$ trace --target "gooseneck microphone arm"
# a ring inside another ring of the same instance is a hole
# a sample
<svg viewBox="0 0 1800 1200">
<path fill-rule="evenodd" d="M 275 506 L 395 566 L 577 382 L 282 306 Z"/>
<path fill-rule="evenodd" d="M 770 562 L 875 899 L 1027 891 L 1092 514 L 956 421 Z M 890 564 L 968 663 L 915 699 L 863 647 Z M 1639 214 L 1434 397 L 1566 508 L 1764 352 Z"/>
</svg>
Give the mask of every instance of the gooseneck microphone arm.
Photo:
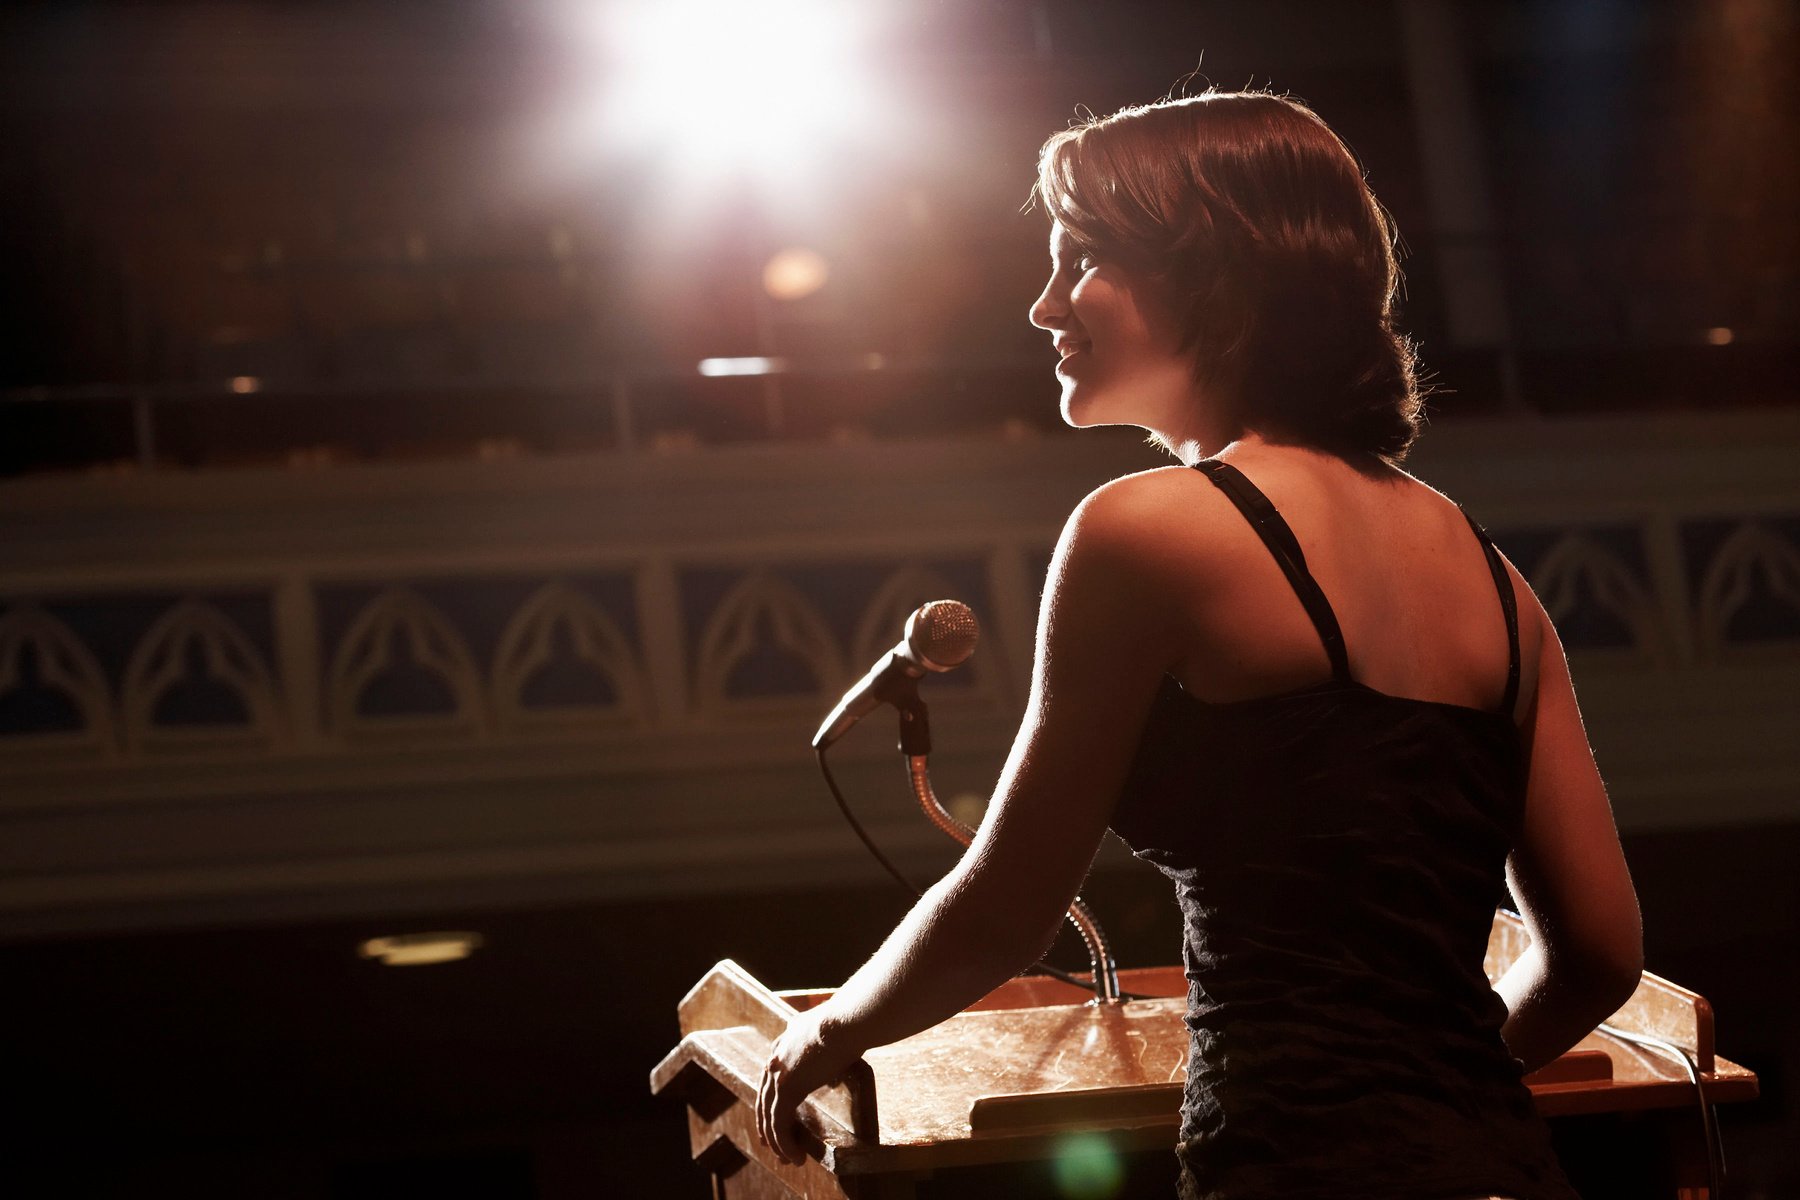
<svg viewBox="0 0 1800 1200">
<path fill-rule="evenodd" d="M 1096 1003 L 1119 1003 L 1123 1000 L 1117 975 L 1117 967 L 1109 944 L 1097 920 L 1082 899 L 1077 895 L 1068 910 L 1067 918 L 1081 936 L 1089 955 Z M 941 831 L 966 846 L 972 842 L 974 831 L 946 810 L 936 796 L 929 779 L 927 760 L 923 753 L 907 757 L 909 781 L 916 797 L 928 819 Z"/>
<path fill-rule="evenodd" d="M 927 819 L 944 833 L 967 847 L 975 833 L 940 804 L 930 783 L 927 758 L 931 748 L 927 709 L 918 694 L 918 682 L 926 673 L 947 671 L 961 664 L 973 653 L 979 632 L 972 610 L 958 601 L 946 600 L 926 604 L 909 616 L 902 641 L 881 658 L 861 680 L 847 692 L 821 725 L 812 743 L 829 785 L 831 781 L 824 755 L 826 749 L 881 703 L 893 704 L 900 716 L 900 749 L 907 761 L 909 783 Z M 1119 1003 L 1122 999 L 1111 949 L 1101 928 L 1083 901 L 1077 896 L 1067 915 L 1082 937 L 1089 954 L 1096 1003 Z M 918 892 L 871 842 L 833 785 L 832 792 L 860 837 L 887 869 L 912 890 Z M 1040 962 L 1037 968 L 1064 981 L 1079 984 L 1079 979 Z"/>
</svg>

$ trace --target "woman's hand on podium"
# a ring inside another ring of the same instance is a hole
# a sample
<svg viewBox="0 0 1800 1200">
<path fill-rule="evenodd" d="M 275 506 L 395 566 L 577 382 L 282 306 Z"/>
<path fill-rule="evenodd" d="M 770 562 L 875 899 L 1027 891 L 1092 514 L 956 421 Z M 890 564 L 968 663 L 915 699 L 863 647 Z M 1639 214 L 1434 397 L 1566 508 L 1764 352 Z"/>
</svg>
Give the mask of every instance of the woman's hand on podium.
<svg viewBox="0 0 1800 1200">
<path fill-rule="evenodd" d="M 828 1039 L 817 1013 L 808 1010 L 790 1018 L 786 1030 L 776 1041 L 758 1087 L 756 1113 L 760 1137 L 781 1162 L 796 1164 L 807 1158 L 797 1125 L 798 1107 L 810 1093 L 842 1077 L 860 1055 L 855 1048 Z"/>
</svg>

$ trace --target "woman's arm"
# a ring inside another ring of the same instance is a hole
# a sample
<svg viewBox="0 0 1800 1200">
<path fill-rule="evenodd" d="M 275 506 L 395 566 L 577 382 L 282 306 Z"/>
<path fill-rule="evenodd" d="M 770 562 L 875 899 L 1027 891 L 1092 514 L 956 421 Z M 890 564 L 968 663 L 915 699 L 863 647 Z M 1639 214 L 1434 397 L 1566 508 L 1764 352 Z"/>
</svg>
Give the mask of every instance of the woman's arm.
<svg viewBox="0 0 1800 1200">
<path fill-rule="evenodd" d="M 1530 760 L 1523 833 L 1508 863 L 1508 877 L 1532 940 L 1531 947 L 1496 984 L 1510 1011 L 1502 1033 L 1511 1051 L 1530 1071 L 1549 1063 L 1604 1021 L 1632 994 L 1642 970 L 1642 935 L 1638 905 L 1608 800 L 1583 727 L 1562 645 L 1547 615 L 1521 579 L 1522 617 L 1536 617 L 1542 636 L 1535 697 L 1523 723 Z"/>
<path fill-rule="evenodd" d="M 866 1049 L 905 1038 L 952 1016 L 1042 956 L 1084 878 L 1109 822 L 1173 643 L 1172 606 L 1157 579 L 1154 521 L 1129 478 L 1104 487 L 1084 501 L 1066 525 L 1050 569 L 1039 621 L 1037 654 L 1029 705 L 989 811 L 969 849 L 945 877 L 929 889 L 873 956 L 830 1000 L 794 1018 L 776 1045 L 759 1087 L 757 1116 L 762 1136 L 784 1161 L 803 1156 L 794 1132 L 794 1113 L 806 1094 L 838 1077 Z"/>
</svg>

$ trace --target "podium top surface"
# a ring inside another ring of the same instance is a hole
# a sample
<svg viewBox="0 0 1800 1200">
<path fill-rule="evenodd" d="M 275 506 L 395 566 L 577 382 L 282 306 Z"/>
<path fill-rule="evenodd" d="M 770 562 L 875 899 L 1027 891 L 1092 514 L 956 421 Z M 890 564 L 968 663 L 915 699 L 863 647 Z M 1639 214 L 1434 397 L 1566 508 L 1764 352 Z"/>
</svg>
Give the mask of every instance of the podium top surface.
<svg viewBox="0 0 1800 1200">
<path fill-rule="evenodd" d="M 1103 1006 L 1085 1003 L 1089 992 L 1042 977 L 1015 978 L 963 1013 L 909 1038 L 868 1052 L 847 1083 L 818 1091 L 802 1109 L 802 1121 L 821 1144 L 822 1160 L 838 1175 L 943 1167 L 1050 1155 L 1063 1135 L 1076 1128 L 1106 1128 L 1120 1145 L 1150 1148 L 1173 1145 L 1188 1051 L 1185 978 L 1178 967 L 1121 971 L 1122 988 L 1150 998 Z M 715 1094 L 751 1104 L 769 1049 L 791 1014 L 822 1002 L 830 991 L 773 992 L 728 961 L 696 985 L 679 1007 L 683 1040 L 652 1073 L 652 1090 L 693 1088 L 701 1075 Z M 1526 1080 L 1545 1116 L 1692 1106 L 1696 1098 L 1685 1066 L 1674 1054 L 1633 1044 L 1602 1030 L 1591 1034 L 1561 1060 Z M 1663 1039 L 1685 1049 L 1698 1066 L 1701 1086 L 1714 1103 L 1753 1098 L 1758 1087 L 1755 1075 L 1712 1051 L 1712 1013 L 1704 998 L 1647 974 L 1635 995 L 1610 1021 L 1617 1028 Z M 1516 919 L 1503 914 L 1490 941 L 1489 973 L 1496 976 L 1527 943 Z"/>
</svg>

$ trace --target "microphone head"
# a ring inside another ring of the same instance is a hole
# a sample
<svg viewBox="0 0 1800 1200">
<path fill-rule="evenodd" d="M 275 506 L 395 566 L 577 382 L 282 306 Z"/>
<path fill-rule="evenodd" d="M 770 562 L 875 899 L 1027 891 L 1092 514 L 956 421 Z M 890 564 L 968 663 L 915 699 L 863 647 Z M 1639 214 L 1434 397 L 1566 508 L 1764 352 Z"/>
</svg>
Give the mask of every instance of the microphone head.
<svg viewBox="0 0 1800 1200">
<path fill-rule="evenodd" d="M 973 654 L 979 635 L 979 627 L 973 611 L 964 603 L 954 600 L 939 600 L 926 603 L 909 617 L 905 626 L 905 640 L 915 659 L 929 670 L 940 672 L 959 666 Z"/>
</svg>

